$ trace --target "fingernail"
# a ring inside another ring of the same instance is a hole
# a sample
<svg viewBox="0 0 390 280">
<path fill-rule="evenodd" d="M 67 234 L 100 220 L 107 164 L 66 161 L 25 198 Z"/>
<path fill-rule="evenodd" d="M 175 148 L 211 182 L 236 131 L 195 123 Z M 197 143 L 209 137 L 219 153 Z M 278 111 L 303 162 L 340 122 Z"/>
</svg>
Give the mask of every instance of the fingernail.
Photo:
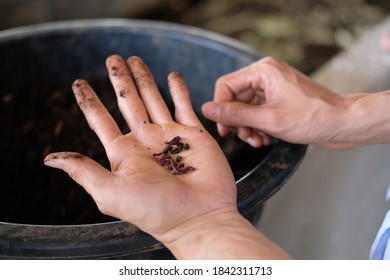
<svg viewBox="0 0 390 280">
<path fill-rule="evenodd" d="M 59 168 L 60 166 L 59 158 L 57 153 L 53 153 L 48 155 L 44 158 L 44 164 L 47 166 L 55 168 Z"/>
<path fill-rule="evenodd" d="M 247 143 L 253 147 L 259 147 L 259 143 L 258 139 L 256 139 L 252 137 L 248 137 L 246 140 Z"/>
<path fill-rule="evenodd" d="M 220 117 L 221 110 L 221 106 L 217 103 L 211 102 L 204 104 L 202 108 L 203 114 L 207 117 L 212 119 L 216 119 Z"/>
</svg>

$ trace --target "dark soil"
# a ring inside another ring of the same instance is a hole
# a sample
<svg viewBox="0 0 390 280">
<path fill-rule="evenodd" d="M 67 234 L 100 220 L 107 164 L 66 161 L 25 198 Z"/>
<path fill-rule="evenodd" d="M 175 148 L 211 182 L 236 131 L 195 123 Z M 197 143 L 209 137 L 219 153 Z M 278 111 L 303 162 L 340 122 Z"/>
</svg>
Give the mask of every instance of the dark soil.
<svg viewBox="0 0 390 280">
<path fill-rule="evenodd" d="M 45 92 L 26 89 L 8 93 L 0 103 L 0 128 L 4 131 L 0 143 L 1 150 L 3 151 L 0 169 L 2 177 L 6 179 L 2 184 L 2 194 L 0 198 L 0 221 L 33 224 L 77 224 L 94 223 L 110 221 L 115 219 L 100 214 L 91 197 L 64 172 L 44 166 L 42 160 L 48 153 L 56 151 L 76 151 L 87 155 L 109 168 L 109 164 L 105 155 L 104 150 L 97 137 L 89 128 L 76 102 L 70 88 L 62 88 Z M 115 98 L 110 98 L 107 94 L 100 97 L 126 130 L 126 128 L 116 108 Z M 107 80 L 98 82 L 92 82 L 92 85 L 104 92 L 113 92 Z"/>
</svg>

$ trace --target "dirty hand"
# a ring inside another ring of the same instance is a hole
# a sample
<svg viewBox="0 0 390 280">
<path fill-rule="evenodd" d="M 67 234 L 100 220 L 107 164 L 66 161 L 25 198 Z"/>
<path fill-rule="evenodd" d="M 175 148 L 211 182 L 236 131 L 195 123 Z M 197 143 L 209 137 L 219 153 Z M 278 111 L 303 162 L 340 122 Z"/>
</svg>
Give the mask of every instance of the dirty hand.
<svg viewBox="0 0 390 280">
<path fill-rule="evenodd" d="M 78 103 L 86 118 L 90 127 L 98 136 L 104 147 L 111 165 L 111 170 L 106 169 L 93 160 L 81 154 L 72 152 L 62 152 L 50 154 L 44 160 L 46 165 L 64 170 L 92 196 L 101 212 L 118 218 L 136 225 L 156 238 L 167 242 L 177 236 L 167 234 L 189 220 L 212 213 L 229 212 L 238 213 L 236 207 L 236 189 L 234 177 L 225 156 L 214 139 L 205 129 L 193 111 L 188 90 L 180 74 L 174 72 L 168 75 L 169 88 L 175 107 L 175 121 L 172 117 L 147 67 L 139 57 L 131 57 L 126 62 L 118 56 L 110 56 L 106 62 L 109 76 L 115 90 L 120 110 L 131 130 L 128 134 L 123 135 L 112 117 L 87 82 L 83 80 L 76 80 L 72 87 Z M 180 136 L 182 142 L 188 143 L 190 148 L 179 153 L 186 167 L 191 166 L 196 169 L 181 175 L 175 175 L 153 158 L 152 154 L 161 152 L 166 146 L 165 142 L 172 140 L 175 136 Z M 183 234 L 176 230 L 177 234 Z"/>
<path fill-rule="evenodd" d="M 216 84 L 214 102 L 210 102 L 203 105 L 202 110 L 203 114 L 209 119 L 217 122 L 218 130 L 223 137 L 231 130 L 235 130 L 240 138 L 255 147 L 269 144 L 271 136 L 295 143 L 304 143 L 320 144 L 331 147 L 337 147 L 336 137 L 347 125 L 345 116 L 347 100 L 321 86 L 291 67 L 272 58 L 267 57 L 237 71 L 219 78 Z"/>
</svg>

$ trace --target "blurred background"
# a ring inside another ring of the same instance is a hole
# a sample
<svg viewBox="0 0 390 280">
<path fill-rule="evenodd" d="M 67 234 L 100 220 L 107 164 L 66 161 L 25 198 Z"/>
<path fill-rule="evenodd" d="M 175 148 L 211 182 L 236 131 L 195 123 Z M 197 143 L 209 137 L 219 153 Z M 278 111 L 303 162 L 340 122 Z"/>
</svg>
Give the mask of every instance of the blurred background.
<svg viewBox="0 0 390 280">
<path fill-rule="evenodd" d="M 390 12 L 390 0 L 297 0 L 293 1 L 275 0 L 142 0 L 0 0 L 0 29 L 45 22 L 74 19 L 115 17 L 116 18 L 135 18 L 160 20 L 180 23 L 199 27 L 220 33 L 239 40 L 251 46 L 264 55 L 272 55 L 296 67 L 305 73 L 310 74 L 342 49 L 348 46 L 365 31 L 383 19 Z"/>
</svg>

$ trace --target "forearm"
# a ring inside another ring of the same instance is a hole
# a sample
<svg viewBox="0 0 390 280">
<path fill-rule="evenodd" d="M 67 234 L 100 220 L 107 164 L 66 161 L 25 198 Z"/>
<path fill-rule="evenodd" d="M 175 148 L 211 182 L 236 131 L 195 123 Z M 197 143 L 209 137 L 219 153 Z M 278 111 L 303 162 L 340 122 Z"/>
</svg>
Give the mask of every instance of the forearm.
<svg viewBox="0 0 390 280">
<path fill-rule="evenodd" d="M 390 143 L 390 90 L 376 93 L 367 93 L 347 95 L 343 97 L 345 106 L 343 112 L 338 115 L 336 114 L 333 120 L 330 122 L 333 127 L 326 128 L 338 131 L 323 145 L 333 148 L 342 149 L 371 144 L 375 144 Z M 324 120 L 325 124 L 328 121 Z"/>
<path fill-rule="evenodd" d="M 251 224 L 238 213 L 234 211 L 217 212 L 196 218 L 180 226 L 181 233 L 175 239 L 164 243 L 178 259 L 289 259 L 288 255 L 263 235 Z"/>
</svg>

